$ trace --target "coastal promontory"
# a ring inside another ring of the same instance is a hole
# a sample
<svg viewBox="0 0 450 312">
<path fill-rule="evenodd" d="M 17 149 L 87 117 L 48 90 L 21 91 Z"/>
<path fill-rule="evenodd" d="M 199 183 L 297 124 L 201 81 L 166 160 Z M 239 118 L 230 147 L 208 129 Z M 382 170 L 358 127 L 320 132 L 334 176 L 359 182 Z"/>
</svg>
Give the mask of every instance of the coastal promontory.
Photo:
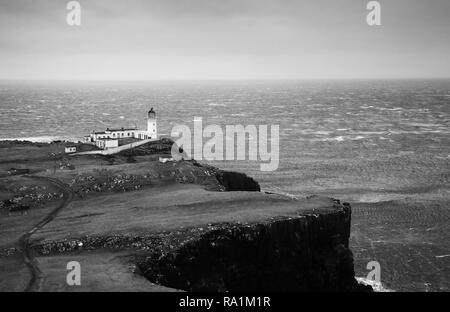
<svg viewBox="0 0 450 312">
<path fill-rule="evenodd" d="M 6 141 L 0 142 L 0 264 L 0 290 L 59 291 L 237 291 L 248 290 L 283 291 L 350 291 L 365 290 L 354 279 L 353 258 L 349 245 L 351 222 L 351 206 L 336 199 L 313 196 L 305 198 L 294 198 L 262 191 L 255 180 L 242 173 L 226 171 L 192 160 L 173 161 L 170 157 L 171 139 L 162 139 L 113 155 L 68 155 L 63 152 L 68 142 L 39 143 Z M 72 261 L 78 262 L 82 270 L 82 285 L 71 286 L 66 282 L 67 264 Z M 92 147 L 77 142 L 77 150 L 91 150 Z"/>
</svg>

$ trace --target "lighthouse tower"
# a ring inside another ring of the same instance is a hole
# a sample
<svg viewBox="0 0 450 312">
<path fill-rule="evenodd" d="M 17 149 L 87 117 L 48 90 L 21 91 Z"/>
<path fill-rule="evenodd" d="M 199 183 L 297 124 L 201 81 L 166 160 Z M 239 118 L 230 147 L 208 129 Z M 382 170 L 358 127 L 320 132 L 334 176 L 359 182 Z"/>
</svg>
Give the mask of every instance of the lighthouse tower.
<svg viewBox="0 0 450 312">
<path fill-rule="evenodd" d="M 157 137 L 157 129 L 156 114 L 152 107 L 148 113 L 147 120 L 147 132 L 148 138 L 156 139 Z"/>
</svg>

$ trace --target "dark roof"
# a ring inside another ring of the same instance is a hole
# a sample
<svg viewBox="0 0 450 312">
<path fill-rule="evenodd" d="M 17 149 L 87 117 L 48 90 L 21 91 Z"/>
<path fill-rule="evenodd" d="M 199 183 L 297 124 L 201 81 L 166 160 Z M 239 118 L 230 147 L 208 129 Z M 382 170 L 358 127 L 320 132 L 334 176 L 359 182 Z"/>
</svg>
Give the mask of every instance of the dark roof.
<svg viewBox="0 0 450 312">
<path fill-rule="evenodd" d="M 113 132 L 122 131 L 134 131 L 138 129 L 135 127 L 133 128 L 107 128 L 106 132 L 107 131 Z"/>
<path fill-rule="evenodd" d="M 97 141 L 118 141 L 118 139 L 116 138 L 102 138 Z"/>
</svg>

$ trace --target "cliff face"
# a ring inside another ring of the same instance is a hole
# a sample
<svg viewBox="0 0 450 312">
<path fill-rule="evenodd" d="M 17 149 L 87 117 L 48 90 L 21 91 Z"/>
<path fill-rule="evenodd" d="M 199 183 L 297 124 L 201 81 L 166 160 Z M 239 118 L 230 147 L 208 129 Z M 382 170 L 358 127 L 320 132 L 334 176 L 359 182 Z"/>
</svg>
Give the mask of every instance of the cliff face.
<svg viewBox="0 0 450 312">
<path fill-rule="evenodd" d="M 206 233 L 199 238 L 186 244 L 159 258 L 150 257 L 139 263 L 140 268 L 149 280 L 170 287 L 191 291 L 351 291 L 364 290 L 355 282 L 352 254 L 348 247 L 350 231 L 351 210 L 349 205 L 341 205 L 336 200 L 335 209 L 326 213 L 302 215 L 246 225 L 232 224 Z"/>
<path fill-rule="evenodd" d="M 216 174 L 216 178 L 219 182 L 225 189 L 227 191 L 260 191 L 260 187 L 259 183 L 252 178 L 242 173 L 229 171 L 225 171 L 219 170 Z"/>
</svg>

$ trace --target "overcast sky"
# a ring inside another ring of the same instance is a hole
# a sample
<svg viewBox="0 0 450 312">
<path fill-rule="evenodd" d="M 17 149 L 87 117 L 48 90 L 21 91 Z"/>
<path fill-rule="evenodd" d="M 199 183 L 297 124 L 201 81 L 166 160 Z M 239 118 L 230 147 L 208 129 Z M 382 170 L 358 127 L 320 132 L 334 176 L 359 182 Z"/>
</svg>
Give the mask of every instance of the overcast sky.
<svg viewBox="0 0 450 312">
<path fill-rule="evenodd" d="M 66 0 L 0 0 L 0 79 L 105 79 L 128 80 L 155 79 L 299 79 L 322 78 L 397 78 L 450 77 L 450 0 L 381 0 L 382 26 L 369 27 L 366 23 L 366 0 L 122 0 L 80 0 L 82 10 L 81 27 L 68 26 L 66 22 Z"/>
</svg>

